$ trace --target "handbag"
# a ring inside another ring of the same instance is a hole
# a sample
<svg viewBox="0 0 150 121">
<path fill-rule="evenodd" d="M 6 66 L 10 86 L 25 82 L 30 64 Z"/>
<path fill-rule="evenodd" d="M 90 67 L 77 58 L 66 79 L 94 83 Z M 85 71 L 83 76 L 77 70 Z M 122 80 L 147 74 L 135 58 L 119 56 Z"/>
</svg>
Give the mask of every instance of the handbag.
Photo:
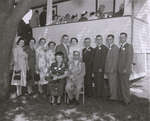
<svg viewBox="0 0 150 121">
<path fill-rule="evenodd" d="M 21 80 L 21 71 L 14 71 L 14 80 Z"/>
</svg>

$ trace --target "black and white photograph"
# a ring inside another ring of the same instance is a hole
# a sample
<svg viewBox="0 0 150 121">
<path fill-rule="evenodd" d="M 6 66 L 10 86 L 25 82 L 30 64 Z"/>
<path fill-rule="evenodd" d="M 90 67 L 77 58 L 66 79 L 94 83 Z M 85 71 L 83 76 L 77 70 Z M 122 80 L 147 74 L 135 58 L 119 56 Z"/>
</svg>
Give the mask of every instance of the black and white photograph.
<svg viewBox="0 0 150 121">
<path fill-rule="evenodd" d="M 57 6 L 53 6 L 52 15 L 54 16 L 52 16 L 54 20 L 55 15 L 56 17 L 57 15 Z"/>
<path fill-rule="evenodd" d="M 150 117 L 150 0 L 0 0 L 0 87 L 0 121 L 149 121 Z"/>
</svg>

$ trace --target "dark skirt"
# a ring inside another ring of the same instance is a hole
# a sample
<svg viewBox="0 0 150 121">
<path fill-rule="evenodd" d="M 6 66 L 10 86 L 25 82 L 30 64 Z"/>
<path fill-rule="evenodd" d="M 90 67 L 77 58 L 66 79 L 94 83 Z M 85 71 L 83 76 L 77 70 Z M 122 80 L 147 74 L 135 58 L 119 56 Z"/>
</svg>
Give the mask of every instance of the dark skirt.
<svg viewBox="0 0 150 121">
<path fill-rule="evenodd" d="M 36 76 L 35 78 L 36 75 L 34 70 L 29 70 L 27 73 L 27 85 L 32 86 L 35 84 L 35 80 Z"/>
<path fill-rule="evenodd" d="M 52 81 L 48 83 L 48 89 L 47 87 L 48 95 L 53 96 L 63 96 L 63 94 L 64 92 L 66 79 L 59 79 L 61 80 Z"/>
</svg>

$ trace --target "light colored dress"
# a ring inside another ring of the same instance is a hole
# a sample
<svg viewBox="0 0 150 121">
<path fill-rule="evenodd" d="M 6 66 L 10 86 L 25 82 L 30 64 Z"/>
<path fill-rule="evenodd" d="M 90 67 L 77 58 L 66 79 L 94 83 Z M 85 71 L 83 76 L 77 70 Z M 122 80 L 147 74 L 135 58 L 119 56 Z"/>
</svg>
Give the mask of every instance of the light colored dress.
<svg viewBox="0 0 150 121">
<path fill-rule="evenodd" d="M 74 95 L 77 101 L 78 99 L 79 101 L 79 95 L 81 90 L 83 86 L 84 81 L 85 69 L 85 64 L 83 62 L 79 61 L 74 61 L 74 60 L 70 62 L 69 67 L 69 79 L 67 81 L 66 87 L 66 91 L 69 97 L 69 99 L 73 99 Z"/>
<path fill-rule="evenodd" d="M 22 48 L 18 46 L 14 49 L 13 54 L 14 69 L 14 70 L 12 78 L 11 85 L 25 86 L 24 87 L 27 85 L 27 79 L 26 81 L 27 77 L 26 78 L 27 74 L 28 60 L 28 58 L 27 53 L 22 49 L 24 48 Z M 14 79 L 15 73 L 15 71 L 21 71 L 21 72 L 20 76 L 21 74 L 21 78 L 20 80 L 16 80 Z"/>
<path fill-rule="evenodd" d="M 40 79 L 39 84 L 42 85 L 49 83 L 45 80 L 45 79 L 47 71 L 46 55 L 46 53 L 44 49 L 44 48 L 39 46 L 36 51 L 37 65 L 40 77 Z"/>
<path fill-rule="evenodd" d="M 51 50 L 47 50 L 46 55 L 46 57 L 47 69 L 52 66 L 50 65 L 55 62 L 55 51 Z"/>
</svg>

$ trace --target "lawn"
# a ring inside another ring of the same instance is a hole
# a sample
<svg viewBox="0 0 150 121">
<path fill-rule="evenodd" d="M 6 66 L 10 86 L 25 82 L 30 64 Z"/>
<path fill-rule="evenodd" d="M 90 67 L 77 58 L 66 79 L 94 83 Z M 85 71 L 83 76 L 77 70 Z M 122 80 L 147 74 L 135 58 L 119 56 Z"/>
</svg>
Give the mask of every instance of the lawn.
<svg viewBox="0 0 150 121">
<path fill-rule="evenodd" d="M 39 97 L 35 99 L 28 97 L 27 96 L 26 103 L 22 103 L 22 99 L 18 98 L 15 103 L 15 101 L 9 100 L 4 103 L 1 103 L 0 108 L 0 121 L 149 121 L 149 102 L 148 98 L 145 97 L 147 96 L 141 96 L 144 95 L 146 90 L 142 91 L 144 88 L 141 84 L 140 79 L 139 81 L 133 82 L 131 90 L 132 92 L 132 99 L 131 104 L 128 105 L 124 105 L 120 102 L 112 102 L 105 99 L 103 99 L 97 98 L 99 99 L 91 98 L 86 98 L 86 102 L 84 105 L 80 104 L 79 106 L 63 104 L 59 106 L 51 106 L 48 101 L 44 98 Z M 143 84 L 143 80 L 142 83 Z"/>
<path fill-rule="evenodd" d="M 86 104 L 82 106 L 82 104 L 77 106 L 73 105 L 71 106 L 64 104 L 63 104 L 59 106 L 51 106 L 46 100 L 42 98 L 34 99 L 27 99 L 27 101 L 24 105 L 21 100 L 18 99 L 17 102 L 8 101 L 3 104 L 5 105 L 1 105 L 0 110 L 0 121 L 148 121 L 148 100 L 143 98 L 139 98 L 135 96 L 132 96 L 132 103 L 126 106 L 119 102 L 111 102 L 106 100 L 98 99 L 87 98 L 86 100 Z"/>
</svg>

